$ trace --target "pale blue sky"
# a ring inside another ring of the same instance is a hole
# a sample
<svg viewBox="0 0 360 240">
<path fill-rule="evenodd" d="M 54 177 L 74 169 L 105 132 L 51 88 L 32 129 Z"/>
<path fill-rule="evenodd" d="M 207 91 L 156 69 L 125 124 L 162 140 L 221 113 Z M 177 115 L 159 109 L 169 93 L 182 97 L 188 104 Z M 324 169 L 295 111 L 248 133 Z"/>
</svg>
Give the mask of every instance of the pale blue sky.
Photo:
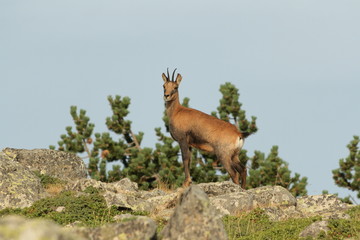
<svg viewBox="0 0 360 240">
<path fill-rule="evenodd" d="M 240 100 L 249 117 L 257 115 L 259 131 L 244 144 L 251 156 L 254 149 L 269 153 L 271 146 L 278 145 L 280 156 L 289 163 L 291 171 L 308 177 L 308 194 L 319 194 L 324 189 L 346 196 L 350 191 L 336 187 L 332 178 L 331 170 L 337 168 L 339 159 L 348 155 L 346 146 L 354 135 L 360 135 L 360 13 L 360 0 L 335 1 L 331 0 L 284 0 L 188 1 L 129 0 L 125 1 L 63 0 L 59 1 L 39 0 L 0 0 L 0 83 L 1 131 L 0 147 L 28 148 L 47 148 L 51 144 L 56 144 L 61 134 L 65 133 L 65 127 L 72 124 L 69 112 L 71 104 L 85 109 L 96 127 L 95 132 L 105 132 L 105 118 L 111 114 L 106 97 L 112 95 L 129 96 L 132 101 L 129 119 L 133 121 L 133 130 L 145 132 L 144 146 L 154 147 L 156 140 L 154 127 L 163 127 L 162 118 L 163 109 L 161 73 L 168 67 L 172 69 L 176 67 L 183 77 L 180 93 L 181 98 L 190 97 L 190 106 L 209 113 L 217 108 L 220 97 L 219 86 L 228 81 L 236 85 L 240 92 Z"/>
</svg>

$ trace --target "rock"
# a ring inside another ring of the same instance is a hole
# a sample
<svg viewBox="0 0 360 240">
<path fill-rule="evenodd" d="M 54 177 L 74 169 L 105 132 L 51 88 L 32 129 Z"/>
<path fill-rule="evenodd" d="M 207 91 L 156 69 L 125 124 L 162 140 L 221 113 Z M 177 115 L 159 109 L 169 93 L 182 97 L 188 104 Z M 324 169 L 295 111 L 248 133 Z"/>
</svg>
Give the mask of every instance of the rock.
<svg viewBox="0 0 360 240">
<path fill-rule="evenodd" d="M 136 211 L 145 211 L 150 212 L 154 207 L 151 203 L 147 202 L 142 196 L 141 192 L 138 191 L 138 187 L 137 183 L 131 182 L 129 179 L 125 178 L 117 182 L 109 183 L 102 182 L 92 179 L 80 179 L 74 182 L 67 184 L 66 189 L 76 191 L 84 191 L 89 187 L 93 187 L 99 190 L 101 195 L 104 197 L 107 204 L 110 207 L 114 205 L 120 208 L 133 210 Z"/>
<path fill-rule="evenodd" d="M 122 215 L 118 215 L 114 216 L 114 220 L 119 222 L 124 221 L 126 221 L 130 219 L 135 219 L 133 218 L 139 217 L 131 214 L 120 214 Z"/>
<path fill-rule="evenodd" d="M 222 182 L 217 182 L 207 183 L 203 183 L 196 185 L 199 187 L 210 197 L 216 196 L 233 193 L 243 192 L 246 190 L 244 190 L 238 185 L 230 181 L 226 181 Z"/>
<path fill-rule="evenodd" d="M 145 200 L 128 194 L 116 193 L 109 191 L 105 191 L 107 192 L 102 193 L 105 199 L 108 206 L 113 206 L 113 205 L 123 209 L 127 209 L 135 211 L 141 211 L 150 212 L 154 207 L 153 205 Z"/>
<path fill-rule="evenodd" d="M 254 195 L 254 199 L 253 208 L 263 208 L 280 207 L 295 206 L 296 204 L 296 200 L 294 196 L 286 189 L 280 186 L 263 186 L 265 187 L 260 187 L 248 190 L 249 191 L 246 192 Z"/>
<path fill-rule="evenodd" d="M 58 212 L 64 212 L 66 208 L 67 207 L 62 206 L 60 206 L 56 208 L 55 211 Z"/>
<path fill-rule="evenodd" d="M 305 238 L 309 238 L 309 237 L 313 238 L 317 238 L 321 232 L 323 232 L 327 233 L 330 229 L 328 227 L 328 221 L 318 221 L 313 223 L 304 229 L 299 235 L 299 237 Z"/>
<path fill-rule="evenodd" d="M 176 207 L 173 215 L 161 233 L 162 240 L 171 239 L 200 239 L 217 239 L 215 240 L 227 239 L 227 237 L 221 218 L 218 217 L 212 206 L 206 193 L 197 186 L 193 185 L 186 190 L 181 197 L 178 206 Z"/>
<path fill-rule="evenodd" d="M 12 161 L 10 157 L 2 152 L 0 152 L 0 210 L 6 208 L 18 208 L 29 207 L 34 202 L 40 199 L 43 194 L 44 194 L 44 190 L 40 182 L 39 178 L 26 168 L 16 161 Z"/>
<path fill-rule="evenodd" d="M 291 206 L 287 207 L 280 207 L 264 208 L 265 213 L 269 218 L 272 221 L 284 221 L 293 218 L 300 218 L 304 217 L 302 213 L 298 211 L 297 211 L 295 206 Z"/>
<path fill-rule="evenodd" d="M 254 195 L 246 192 L 237 192 L 239 193 L 234 193 L 226 194 L 210 198 L 211 203 L 217 211 L 220 216 L 231 215 L 236 215 L 242 212 L 244 212 L 252 210 L 253 208 Z"/>
<path fill-rule="evenodd" d="M 127 178 L 124 178 L 119 181 L 112 183 L 111 183 L 114 188 L 118 192 L 134 192 L 138 191 L 138 184 L 134 182 Z"/>
<path fill-rule="evenodd" d="M 167 193 L 162 190 L 158 189 L 154 189 L 150 191 L 139 191 L 139 196 L 144 199 L 149 199 L 157 197 L 160 197 L 168 195 Z"/>
<path fill-rule="evenodd" d="M 6 148 L 2 150 L 5 154 L 12 158 L 12 160 L 19 163 L 23 166 L 26 167 L 32 171 L 38 171 L 42 174 L 47 175 L 61 179 L 66 180 L 72 180 L 82 178 L 86 178 L 87 174 L 86 167 L 82 159 L 73 153 L 66 152 L 47 149 L 38 149 L 30 150 L 20 149 Z"/>
<path fill-rule="evenodd" d="M 348 219 L 349 215 L 345 214 L 345 210 L 349 209 L 349 205 L 343 203 L 336 195 L 326 194 L 321 195 L 305 196 L 297 199 L 297 204 L 296 209 L 303 214 L 304 217 L 321 216 L 325 219 Z"/>
<path fill-rule="evenodd" d="M 108 184 L 94 179 L 89 179 L 83 178 L 85 179 L 79 179 L 68 183 L 65 188 L 66 190 L 77 191 L 82 191 L 86 190 L 89 187 L 93 187 L 101 191 L 106 191 L 108 188 Z"/>
<path fill-rule="evenodd" d="M 232 193 L 227 193 L 227 190 L 217 191 L 217 193 L 223 193 L 223 194 L 211 197 L 210 196 L 210 201 L 213 206 L 218 210 L 221 216 L 228 215 L 236 215 L 242 212 L 252 210 L 256 208 L 269 208 L 269 215 L 274 219 L 284 219 L 283 215 L 286 213 L 281 209 L 292 206 L 294 208 L 296 204 L 296 200 L 289 191 L 282 187 L 278 186 L 268 186 L 251 189 L 246 191 L 237 189 L 237 188 L 230 185 L 230 192 Z M 210 184 L 211 188 L 213 188 L 213 184 Z M 277 214 L 282 214 L 281 216 L 277 216 Z M 207 187 L 204 189 L 208 189 Z"/>
<path fill-rule="evenodd" d="M 321 216 L 323 220 L 332 219 L 349 219 L 349 215 L 345 213 L 349 208 L 350 206 L 344 203 L 335 195 L 323 194 L 325 195 L 318 195 L 299 197 L 296 202 L 294 206 L 280 206 L 276 207 L 264 208 L 265 212 L 270 218 L 270 220 L 277 221 L 281 221 L 293 218 L 305 218 L 317 216 Z"/>
<path fill-rule="evenodd" d="M 133 182 L 132 182 L 127 178 L 121 179 L 120 181 L 109 183 L 98 181 L 94 179 L 89 179 L 85 178 L 83 179 L 79 179 L 75 181 L 69 183 L 66 188 L 69 190 L 79 191 L 83 191 L 89 187 L 93 187 L 101 191 L 109 191 L 115 193 L 126 193 L 133 194 L 133 195 L 138 191 L 138 187 L 137 183 Z"/>
<path fill-rule="evenodd" d="M 33 220 L 28 220 L 22 217 L 18 216 L 7 216 L 0 219 L 0 239 L 25 240 L 34 240 L 45 239 L 60 240 L 64 239 L 69 240 L 80 240 L 84 238 L 82 238 L 62 228 L 58 225 L 50 221 L 37 219 Z"/>
<path fill-rule="evenodd" d="M 157 227 L 155 222 L 151 219 L 147 217 L 137 216 L 130 217 L 125 217 L 123 222 L 105 225 L 101 227 L 95 228 L 74 228 L 74 232 L 80 236 L 86 239 L 99 240 L 120 240 L 124 239 L 129 240 L 152 240 L 156 239 L 156 231 Z"/>
<path fill-rule="evenodd" d="M 150 198 L 147 199 L 147 203 L 148 202 L 155 206 L 157 210 L 163 209 L 167 209 L 174 208 L 178 202 L 178 200 L 183 191 L 181 188 L 180 191 L 178 191 L 164 195 L 157 196 Z"/>
</svg>

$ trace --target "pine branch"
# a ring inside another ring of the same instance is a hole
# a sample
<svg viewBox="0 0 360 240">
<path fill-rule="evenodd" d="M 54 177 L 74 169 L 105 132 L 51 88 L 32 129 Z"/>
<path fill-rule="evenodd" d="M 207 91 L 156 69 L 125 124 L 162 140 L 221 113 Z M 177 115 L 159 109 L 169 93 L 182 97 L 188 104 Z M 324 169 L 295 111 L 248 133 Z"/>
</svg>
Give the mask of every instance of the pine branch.
<svg viewBox="0 0 360 240">
<path fill-rule="evenodd" d="M 139 143 L 135 135 L 132 131 L 131 129 L 130 132 L 130 133 L 132 137 L 133 141 L 133 142 L 135 145 L 135 146 L 138 150 L 142 150 L 142 148 L 141 148 Z"/>
</svg>

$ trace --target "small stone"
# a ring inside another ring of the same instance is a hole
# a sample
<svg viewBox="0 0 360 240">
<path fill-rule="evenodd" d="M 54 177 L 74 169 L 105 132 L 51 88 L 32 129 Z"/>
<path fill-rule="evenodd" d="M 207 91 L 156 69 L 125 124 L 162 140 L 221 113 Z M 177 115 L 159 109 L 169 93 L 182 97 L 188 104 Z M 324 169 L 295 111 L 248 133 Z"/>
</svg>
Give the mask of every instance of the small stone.
<svg viewBox="0 0 360 240">
<path fill-rule="evenodd" d="M 62 212 L 66 209 L 65 208 L 64 206 L 61 206 L 57 207 L 55 211 L 58 212 Z"/>
</svg>

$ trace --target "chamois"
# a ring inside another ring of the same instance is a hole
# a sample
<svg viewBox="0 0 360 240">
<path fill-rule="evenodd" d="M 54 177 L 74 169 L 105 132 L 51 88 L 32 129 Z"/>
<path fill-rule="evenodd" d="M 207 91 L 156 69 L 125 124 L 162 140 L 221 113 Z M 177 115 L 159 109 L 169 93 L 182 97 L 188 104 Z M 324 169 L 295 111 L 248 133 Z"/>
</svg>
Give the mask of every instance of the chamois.
<svg viewBox="0 0 360 240">
<path fill-rule="evenodd" d="M 247 171 L 245 166 L 240 163 L 238 156 L 240 151 L 244 143 L 244 139 L 250 134 L 240 132 L 237 127 L 230 123 L 219 119 L 213 116 L 204 113 L 200 111 L 182 106 L 179 101 L 179 97 L 178 88 L 183 77 L 178 73 L 174 81 L 175 69 L 171 80 L 167 69 L 167 77 L 163 72 L 162 77 L 164 81 L 164 97 L 166 108 L 166 113 L 169 119 L 169 127 L 172 138 L 178 142 L 180 146 L 184 168 L 185 176 L 184 186 L 189 186 L 191 182 L 190 172 L 191 150 L 192 147 L 215 154 L 217 158 L 229 174 L 234 183 L 239 184 L 239 175 L 241 178 L 241 187 L 245 189 Z"/>
</svg>

